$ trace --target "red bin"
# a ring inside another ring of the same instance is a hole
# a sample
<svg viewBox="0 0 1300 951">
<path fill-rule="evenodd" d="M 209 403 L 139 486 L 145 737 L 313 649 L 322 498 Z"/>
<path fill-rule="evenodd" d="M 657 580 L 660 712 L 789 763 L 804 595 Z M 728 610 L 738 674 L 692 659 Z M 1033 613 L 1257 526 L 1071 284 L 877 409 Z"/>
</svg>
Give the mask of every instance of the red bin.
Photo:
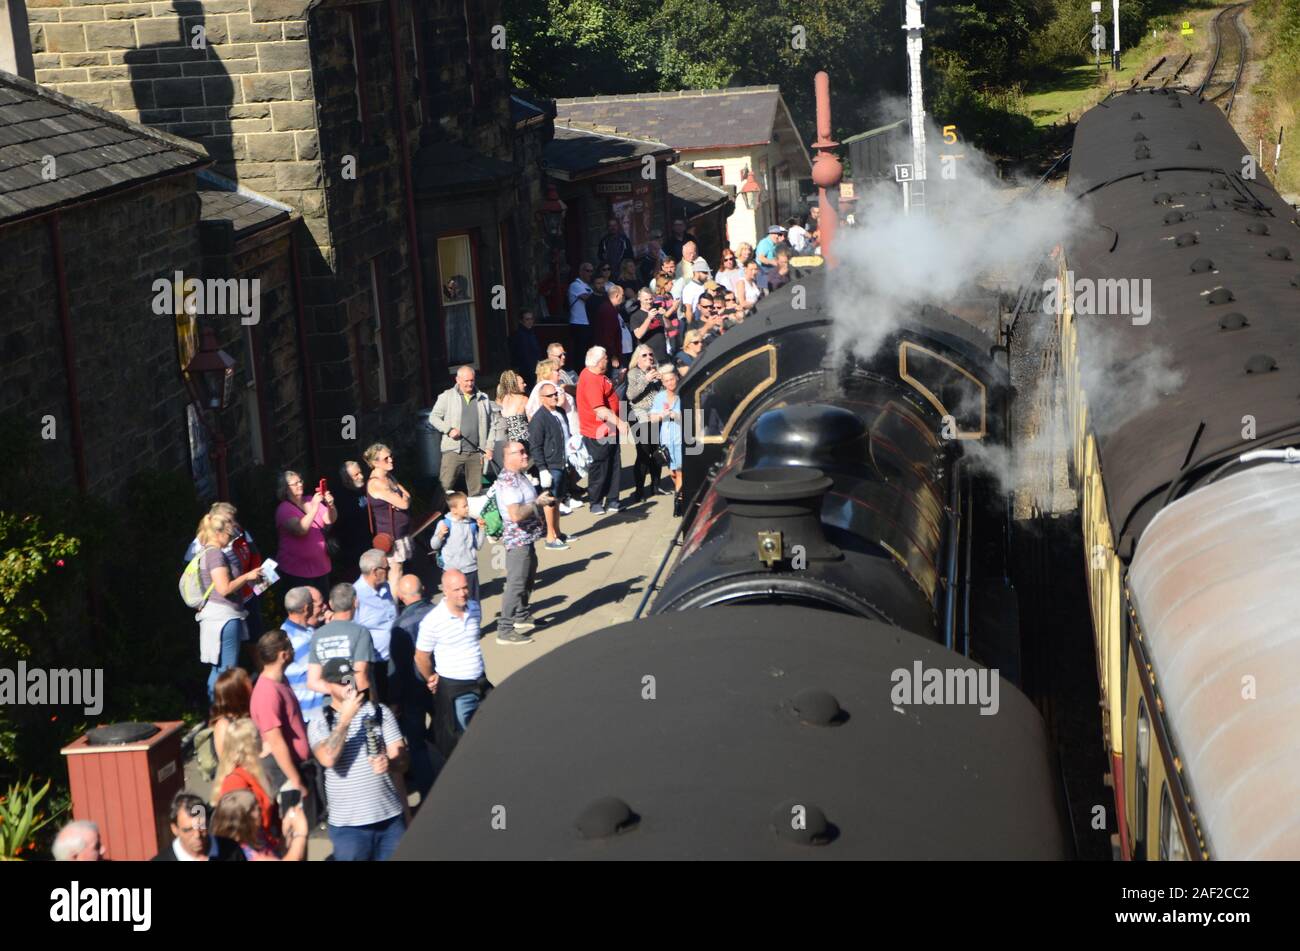
<svg viewBox="0 0 1300 951">
<path fill-rule="evenodd" d="M 183 787 L 184 771 L 181 757 L 182 721 L 119 724 L 90 731 L 60 750 L 67 758 L 74 819 L 96 822 L 108 860 L 149 860 L 171 842 L 168 813 L 172 797 Z"/>
</svg>

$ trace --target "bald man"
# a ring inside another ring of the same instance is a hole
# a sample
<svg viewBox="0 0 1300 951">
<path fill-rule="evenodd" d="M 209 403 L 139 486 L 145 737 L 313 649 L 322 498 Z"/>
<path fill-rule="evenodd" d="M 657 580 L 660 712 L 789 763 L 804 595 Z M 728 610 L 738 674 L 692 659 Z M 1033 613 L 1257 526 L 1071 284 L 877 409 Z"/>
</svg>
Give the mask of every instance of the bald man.
<svg viewBox="0 0 1300 951">
<path fill-rule="evenodd" d="M 464 478 L 467 495 L 482 494 L 482 471 L 485 461 L 491 457 L 493 425 L 499 414 L 486 394 L 476 389 L 476 372 L 472 366 L 464 365 L 457 370 L 455 385 L 440 394 L 429 417 L 430 425 L 442 435 L 441 450 L 440 483 L 444 493 L 453 491 L 459 479 Z"/>
<path fill-rule="evenodd" d="M 492 687 L 486 677 L 480 642 L 481 612 L 479 602 L 470 600 L 468 579 L 460 570 L 448 569 L 443 574 L 440 587 L 444 597 L 420 622 L 416 639 L 415 664 L 429 691 L 434 697 L 433 733 L 435 745 L 444 756 L 449 757 L 479 706 Z"/>
<path fill-rule="evenodd" d="M 397 582 L 396 591 L 400 612 L 391 630 L 390 655 L 394 670 L 390 686 L 399 724 L 410 748 L 410 768 L 407 775 L 408 787 L 419 791 L 423 802 L 435 778 L 433 763 L 426 740 L 428 736 L 427 720 L 434 712 L 433 698 L 415 664 L 415 645 L 420 624 L 433 607 L 418 576 L 408 572 Z"/>
</svg>

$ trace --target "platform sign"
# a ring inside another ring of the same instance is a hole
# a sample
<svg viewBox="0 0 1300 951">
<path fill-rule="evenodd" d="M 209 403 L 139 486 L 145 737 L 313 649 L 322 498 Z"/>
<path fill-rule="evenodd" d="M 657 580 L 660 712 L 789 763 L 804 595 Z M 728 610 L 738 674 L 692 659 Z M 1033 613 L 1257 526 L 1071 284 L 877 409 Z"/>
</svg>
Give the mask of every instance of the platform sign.
<svg viewBox="0 0 1300 951">
<path fill-rule="evenodd" d="M 909 182 L 913 180 L 913 176 L 914 166 L 910 163 L 906 164 L 894 164 L 896 182 L 901 183 Z"/>
<path fill-rule="evenodd" d="M 1185 36 L 1194 35 L 1194 30 L 1189 21 L 1182 21 L 1180 33 Z"/>
</svg>

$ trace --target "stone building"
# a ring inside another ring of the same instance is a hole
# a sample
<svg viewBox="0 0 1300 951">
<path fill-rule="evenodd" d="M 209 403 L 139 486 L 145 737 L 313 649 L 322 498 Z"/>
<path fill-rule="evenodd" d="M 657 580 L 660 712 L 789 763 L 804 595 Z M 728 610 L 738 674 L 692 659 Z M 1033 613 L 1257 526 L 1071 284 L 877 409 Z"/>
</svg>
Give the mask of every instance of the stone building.
<svg viewBox="0 0 1300 951">
<path fill-rule="evenodd" d="M 0 73 L 0 291 L 4 296 L 0 413 L 40 435 L 41 466 L 51 482 L 114 498 L 131 475 L 187 469 L 188 398 L 181 376 L 174 309 L 154 309 L 153 281 L 161 275 L 202 273 L 201 207 L 195 177 L 212 162 L 200 147 L 68 98 L 7 73 Z"/>
<path fill-rule="evenodd" d="M 564 221 L 565 262 L 570 273 L 583 261 L 594 261 L 609 218 L 619 218 L 638 255 L 644 251 L 652 231 L 666 231 L 669 220 L 668 170 L 676 159 L 675 151 L 665 144 L 613 134 L 600 130 L 563 124 L 556 127 L 554 139 L 544 149 L 545 174 L 557 184 L 558 195 L 566 206 Z"/>
<path fill-rule="evenodd" d="M 534 159 L 550 129 L 546 108 L 541 121 L 514 110 L 505 50 L 497 40 L 501 0 L 203 0 L 156 2 L 38 0 L 27 9 L 36 80 L 131 119 L 201 144 L 214 161 L 214 172 L 250 201 L 285 209 L 271 236 L 233 230 L 233 246 L 221 267 L 271 267 L 274 295 L 266 327 L 222 345 L 240 347 L 260 379 L 246 381 L 266 409 L 243 415 L 262 443 L 245 449 L 244 458 L 333 466 L 375 439 L 410 446 L 416 412 L 448 384 L 455 363 L 472 362 L 489 373 L 505 366 L 512 315 L 535 295 L 540 267 L 533 202 L 541 200 L 541 172 Z M 285 402 L 297 373 L 302 395 L 297 418 Z M 278 248 L 293 243 L 293 267 L 273 263 Z M 303 411 L 311 420 L 294 439 Z M 207 204 L 218 218 L 219 203 L 210 195 Z"/>
<path fill-rule="evenodd" d="M 743 241 L 754 243 L 770 226 L 807 207 L 800 199 L 799 181 L 811 176 L 811 161 L 777 85 L 718 89 L 586 97 L 556 101 L 558 121 L 600 126 L 620 134 L 658 140 L 678 150 L 681 168 L 715 185 L 740 191 L 751 171 L 760 190 L 753 209 L 743 200 L 737 201 L 727 223 L 727 236 L 732 246 Z"/>
</svg>

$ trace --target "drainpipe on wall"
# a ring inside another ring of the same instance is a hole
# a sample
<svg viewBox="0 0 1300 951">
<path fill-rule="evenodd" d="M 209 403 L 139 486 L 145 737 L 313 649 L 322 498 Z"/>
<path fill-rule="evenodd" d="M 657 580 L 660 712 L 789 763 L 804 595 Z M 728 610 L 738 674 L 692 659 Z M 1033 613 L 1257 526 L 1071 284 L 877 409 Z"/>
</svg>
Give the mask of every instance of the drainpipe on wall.
<svg viewBox="0 0 1300 951">
<path fill-rule="evenodd" d="M 311 364 L 308 347 L 305 312 L 302 289 L 297 224 L 290 228 L 290 254 L 294 292 L 296 333 L 300 358 L 303 383 L 304 401 L 307 417 L 307 436 L 309 457 L 314 470 L 319 471 L 320 466 L 315 428 L 316 422 L 316 411 L 311 374 Z"/>
<path fill-rule="evenodd" d="M 84 495 L 88 490 L 88 485 L 76 371 L 76 361 L 68 291 L 60 229 L 60 217 L 57 212 L 48 216 L 46 220 L 56 278 L 58 306 L 69 408 L 69 419 L 75 471 L 79 491 Z"/>
<path fill-rule="evenodd" d="M 397 10 L 397 0 L 388 0 L 387 4 L 392 51 L 396 105 L 399 122 L 399 143 L 401 148 L 409 250 L 417 317 L 417 327 L 420 350 L 420 364 L 422 392 L 425 407 L 433 404 L 431 384 L 422 267 L 423 263 L 419 245 L 406 109 L 406 95 L 401 66 L 402 62 Z M 418 42 L 418 37 L 413 37 L 413 42 Z"/>
</svg>

